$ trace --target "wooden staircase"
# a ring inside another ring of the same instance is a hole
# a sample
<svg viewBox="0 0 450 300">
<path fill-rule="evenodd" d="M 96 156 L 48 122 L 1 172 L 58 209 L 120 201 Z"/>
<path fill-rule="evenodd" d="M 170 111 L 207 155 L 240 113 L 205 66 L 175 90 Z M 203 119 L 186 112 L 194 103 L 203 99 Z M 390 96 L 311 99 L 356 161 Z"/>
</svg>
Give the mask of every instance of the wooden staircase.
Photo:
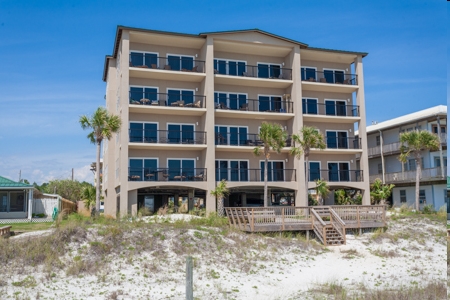
<svg viewBox="0 0 450 300">
<path fill-rule="evenodd" d="M 340 245 L 345 245 L 346 241 L 345 232 L 346 234 L 345 224 L 343 221 L 331 207 L 327 206 L 321 206 L 317 207 L 311 208 L 312 225 L 314 232 L 318 238 L 325 246 Z"/>
</svg>

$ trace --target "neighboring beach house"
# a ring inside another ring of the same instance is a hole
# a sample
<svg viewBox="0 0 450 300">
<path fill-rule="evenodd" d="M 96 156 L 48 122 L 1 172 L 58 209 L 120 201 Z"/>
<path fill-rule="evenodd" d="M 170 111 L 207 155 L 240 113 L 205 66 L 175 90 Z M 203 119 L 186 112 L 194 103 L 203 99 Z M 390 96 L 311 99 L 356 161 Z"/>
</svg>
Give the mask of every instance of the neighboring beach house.
<svg viewBox="0 0 450 300">
<path fill-rule="evenodd" d="M 28 208 L 32 207 L 33 192 L 34 188 L 32 185 L 27 184 L 20 182 L 16 182 L 7 178 L 0 176 L 0 219 L 32 219 L 32 211 Z"/>
<path fill-rule="evenodd" d="M 154 210 L 174 199 L 183 199 L 190 209 L 199 203 L 209 211 L 216 211 L 216 198 L 209 193 L 221 179 L 227 179 L 230 193 L 225 202 L 225 206 L 259 206 L 263 204 L 264 168 L 268 169 L 270 206 L 308 206 L 305 185 L 307 180 L 309 190 L 315 187 L 315 180 L 321 178 L 327 180 L 331 190 L 344 189 L 361 190 L 364 204 L 370 204 L 364 90 L 363 59 L 368 53 L 315 48 L 303 43 L 257 29 L 189 34 L 151 30 L 118 26 L 111 56 L 106 56 L 103 77 L 106 84 L 106 108 L 111 114 L 120 115 L 123 129 L 109 141 L 105 140 L 103 158 L 103 190 L 105 197 L 105 215 L 136 213 L 142 205 Z M 291 139 L 287 139 L 285 148 L 279 153 L 272 153 L 267 167 L 263 157 L 255 157 L 251 151 L 262 144 L 257 135 L 263 120 L 278 123 L 291 135 L 298 133 L 303 126 L 315 126 L 324 134 L 327 145 L 325 150 L 312 149 L 307 167 L 303 158 L 299 160 L 289 154 Z M 360 132 L 359 138 L 355 137 L 355 126 Z M 334 199 L 327 199 L 326 204 L 331 204 Z M 362 157 L 356 161 L 356 154 Z"/>
<path fill-rule="evenodd" d="M 404 165 L 399 161 L 400 147 L 399 137 L 401 133 L 414 130 L 427 130 L 438 135 L 440 139 L 440 148 L 436 151 L 423 151 L 422 156 L 422 173 L 419 194 L 421 207 L 428 204 L 432 204 L 435 210 L 448 205 L 448 200 L 446 184 L 447 168 L 447 106 L 440 105 L 378 123 L 367 127 L 368 153 L 369 161 L 370 183 L 374 182 L 376 178 L 380 178 L 385 184 L 395 184 L 390 201 L 395 207 L 403 204 L 414 205 L 415 201 L 415 189 L 416 167 L 414 158 L 410 157 Z"/>
</svg>

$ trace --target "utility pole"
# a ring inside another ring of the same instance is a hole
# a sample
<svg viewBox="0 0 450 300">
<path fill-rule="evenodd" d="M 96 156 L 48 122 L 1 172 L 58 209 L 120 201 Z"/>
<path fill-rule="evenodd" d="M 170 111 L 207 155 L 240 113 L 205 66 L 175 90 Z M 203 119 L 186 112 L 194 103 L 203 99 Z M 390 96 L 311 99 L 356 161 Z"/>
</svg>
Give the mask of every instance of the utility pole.
<svg viewBox="0 0 450 300">
<path fill-rule="evenodd" d="M 19 182 L 21 182 L 21 170 L 19 170 Z"/>
</svg>

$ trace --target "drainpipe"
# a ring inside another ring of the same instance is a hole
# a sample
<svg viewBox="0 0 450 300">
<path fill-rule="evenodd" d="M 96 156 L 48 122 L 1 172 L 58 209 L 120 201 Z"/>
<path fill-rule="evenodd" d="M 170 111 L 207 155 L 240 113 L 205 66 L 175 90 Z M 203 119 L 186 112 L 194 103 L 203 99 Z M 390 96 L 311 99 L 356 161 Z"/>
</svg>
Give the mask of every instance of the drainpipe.
<svg viewBox="0 0 450 300">
<path fill-rule="evenodd" d="M 382 165 L 382 183 L 385 184 L 385 165 L 384 161 L 383 146 L 383 140 L 382 131 L 380 130 L 378 130 L 380 134 L 380 150 Z"/>
<path fill-rule="evenodd" d="M 440 159 L 441 177 L 444 178 L 445 178 L 444 170 L 445 166 L 444 167 L 443 153 L 441 139 L 441 130 L 440 121 L 440 117 L 441 116 L 437 115 L 437 128 L 439 140 L 439 147 Z"/>
</svg>

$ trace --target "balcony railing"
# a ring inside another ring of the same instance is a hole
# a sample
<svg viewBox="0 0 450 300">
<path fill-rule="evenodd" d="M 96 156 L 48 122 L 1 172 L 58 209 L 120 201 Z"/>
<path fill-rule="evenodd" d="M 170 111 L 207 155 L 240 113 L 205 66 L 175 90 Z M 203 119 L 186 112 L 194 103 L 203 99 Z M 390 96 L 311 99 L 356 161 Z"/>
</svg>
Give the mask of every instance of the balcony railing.
<svg viewBox="0 0 450 300">
<path fill-rule="evenodd" d="M 264 182 L 264 169 L 257 169 L 235 168 L 221 168 L 216 170 L 216 181 L 220 181 L 223 179 L 234 182 Z M 292 182 L 296 181 L 296 169 L 273 169 L 268 171 L 268 182 Z"/>
<path fill-rule="evenodd" d="M 131 168 L 130 166 L 129 170 L 128 181 L 157 181 L 159 182 L 164 181 L 207 181 L 206 172 L 206 168 Z"/>
<path fill-rule="evenodd" d="M 283 113 L 293 113 L 293 102 L 285 100 L 264 100 L 248 99 L 222 98 L 218 98 L 215 102 L 215 109 L 227 110 L 246 111 L 260 112 Z"/>
<path fill-rule="evenodd" d="M 341 71 L 323 71 L 325 72 L 317 71 L 313 71 L 309 69 L 301 70 L 301 75 L 302 81 L 316 82 L 334 84 L 357 85 L 357 75 L 353 74 L 346 74 Z"/>
<path fill-rule="evenodd" d="M 159 93 L 155 93 L 129 92 L 129 104 L 137 105 L 141 105 L 171 107 L 196 108 L 205 108 L 206 106 L 205 96 L 201 95 L 191 95 Z"/>
<path fill-rule="evenodd" d="M 400 172 L 385 173 L 385 183 L 406 182 L 415 182 L 416 178 L 416 170 Z M 422 181 L 440 180 L 444 180 L 441 175 L 441 167 L 437 167 L 431 168 L 422 169 L 422 173 L 420 179 Z M 374 182 L 376 178 L 382 179 L 383 175 L 381 174 L 376 174 L 374 175 L 370 175 L 369 182 Z M 444 175 L 448 174 L 447 173 L 447 167 L 444 168 Z"/>
<path fill-rule="evenodd" d="M 206 132 L 202 131 L 196 131 L 154 130 L 133 129 L 129 129 L 129 142 L 136 143 L 143 143 L 166 144 L 206 144 Z"/>
<path fill-rule="evenodd" d="M 447 143 L 447 133 L 442 133 L 441 132 L 440 137 L 441 144 L 446 145 Z"/>
<path fill-rule="evenodd" d="M 399 142 L 394 142 L 396 143 L 384 144 L 383 147 L 383 153 L 386 154 L 391 154 L 399 152 L 400 150 L 401 143 Z M 378 146 L 374 147 L 368 148 L 368 156 L 370 157 L 374 156 L 381 155 L 381 146 Z"/>
<path fill-rule="evenodd" d="M 343 170 L 313 169 L 308 169 L 308 181 L 314 181 L 318 179 L 324 180 L 330 182 L 359 182 L 363 181 L 363 170 Z"/>
<path fill-rule="evenodd" d="M 177 55 L 173 56 L 163 57 L 157 57 L 156 55 L 149 53 L 130 53 L 130 60 L 129 65 L 130 67 L 151 69 L 155 69 L 171 71 L 191 72 L 198 73 L 204 73 L 205 67 L 205 61 L 195 60 L 191 57 Z"/>
<path fill-rule="evenodd" d="M 327 144 L 327 149 L 361 149 L 361 140 L 360 138 L 352 137 L 347 137 L 343 138 L 337 137 L 331 137 L 327 136 L 325 139 Z"/>
<path fill-rule="evenodd" d="M 292 80 L 292 69 L 287 68 L 283 68 L 279 65 L 269 64 L 264 64 L 256 66 L 247 65 L 242 62 L 228 62 L 218 61 L 215 67 L 214 72 L 215 74 L 246 77 L 260 78 L 275 79 Z"/>
<path fill-rule="evenodd" d="M 314 115 L 339 116 L 337 117 L 359 117 L 360 113 L 359 112 L 359 106 L 355 105 L 346 105 L 334 104 L 336 103 L 330 104 L 316 103 L 302 102 L 302 110 L 303 114 Z"/>
<path fill-rule="evenodd" d="M 258 134 L 242 133 L 225 133 L 215 132 L 215 145 L 234 146 L 248 146 L 252 147 L 259 146 L 263 146 L 263 141 L 260 139 Z M 292 143 L 291 137 L 287 137 L 285 147 L 290 147 Z"/>
</svg>

